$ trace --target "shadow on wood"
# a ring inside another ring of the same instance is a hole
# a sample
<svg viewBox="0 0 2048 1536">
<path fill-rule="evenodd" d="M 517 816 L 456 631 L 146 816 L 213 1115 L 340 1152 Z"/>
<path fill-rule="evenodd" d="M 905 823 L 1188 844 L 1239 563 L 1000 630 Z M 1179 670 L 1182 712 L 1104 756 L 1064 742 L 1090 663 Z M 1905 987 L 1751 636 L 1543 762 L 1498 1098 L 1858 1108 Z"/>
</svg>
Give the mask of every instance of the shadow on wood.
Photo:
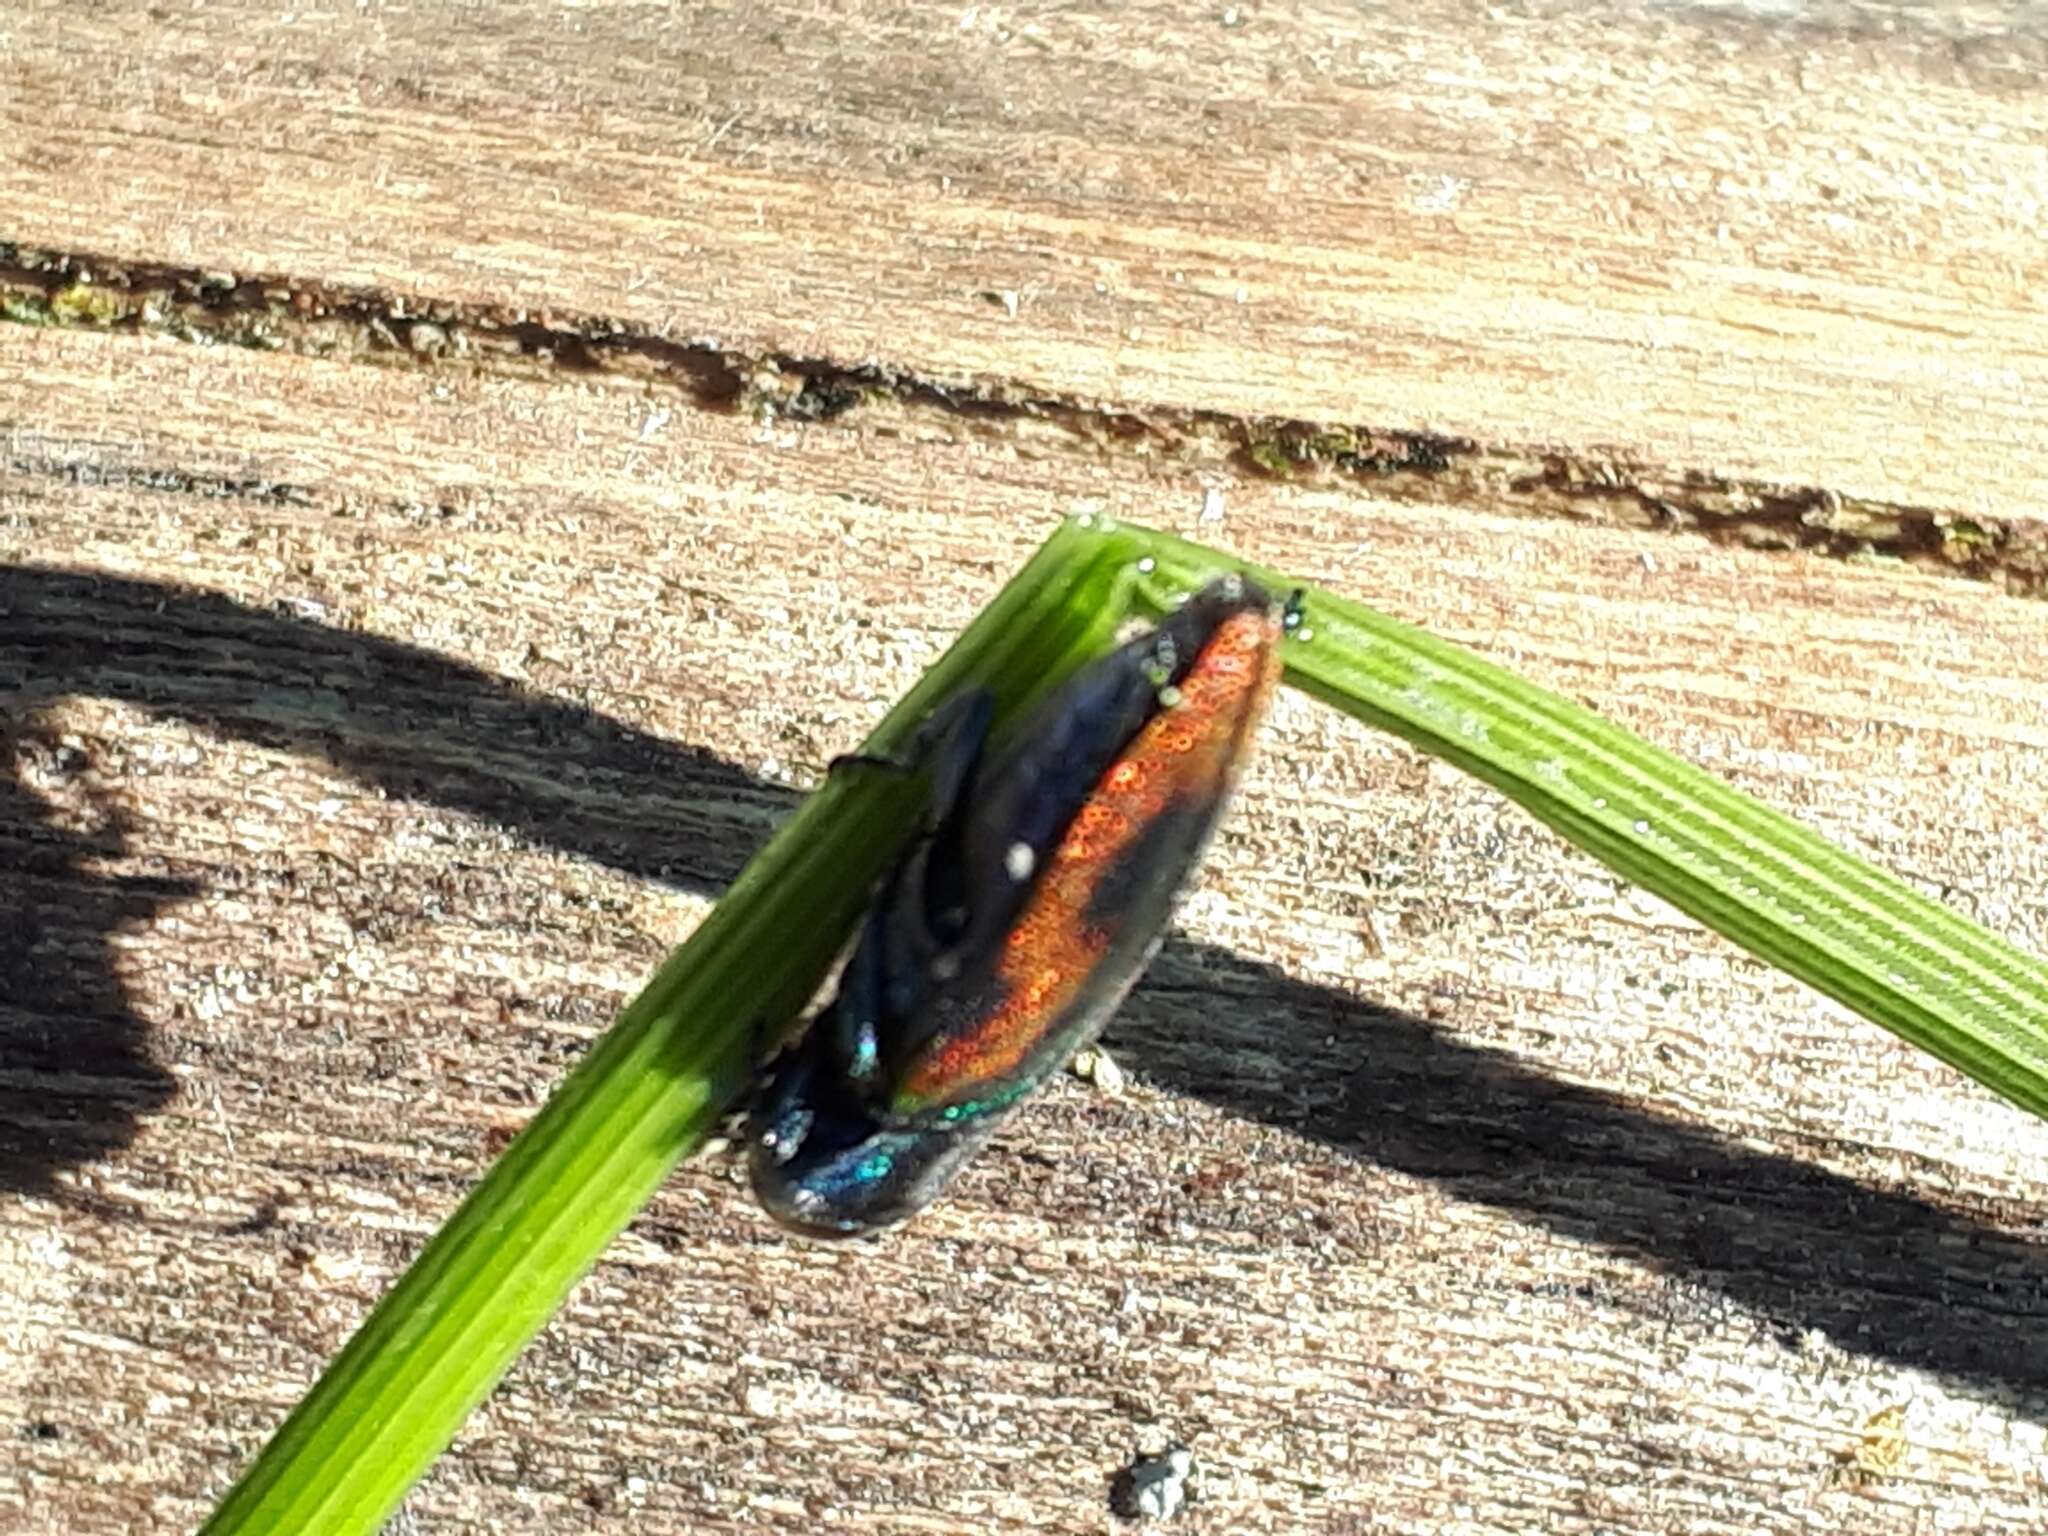
<svg viewBox="0 0 2048 1536">
<path fill-rule="evenodd" d="M 676 745 L 435 654 L 186 588 L 90 573 L 17 566 L 0 569 L 0 736 L 15 774 L 0 787 L 0 915 L 24 941 L 0 954 L 0 1177 L 15 1189 L 75 1197 L 53 1174 L 117 1150 L 172 1092 L 111 967 L 107 936 L 197 889 L 176 878 L 110 882 L 91 867 L 124 849 L 130 830 L 117 806 L 86 832 L 52 819 L 28 775 L 83 775 L 91 766 L 39 728 L 39 707 L 71 693 L 110 697 L 238 739 L 321 756 L 378 790 L 497 822 L 534 841 L 706 894 L 723 888 L 796 797 L 711 752 Z M 2048 1246 L 1920 1196 L 1872 1187 L 1592 1088 L 1557 1082 L 1529 1064 L 1454 1040 L 1424 1019 L 1371 1007 L 1213 947 L 1179 941 L 1170 945 L 1111 1031 L 1125 1060 L 1162 1086 L 1274 1124 L 1612 1250 L 1668 1277 L 1653 1307 L 1671 1318 L 1736 1304 L 1790 1349 L 1816 1329 L 1846 1351 L 1936 1370 L 2048 1423 Z M 1319 1218 L 1373 1236 L 1374 1212 L 1333 1208 Z M 1187 1196 L 1222 1206 L 1210 1224 L 1229 1227 L 1228 1190 L 1213 1181 Z"/>
</svg>

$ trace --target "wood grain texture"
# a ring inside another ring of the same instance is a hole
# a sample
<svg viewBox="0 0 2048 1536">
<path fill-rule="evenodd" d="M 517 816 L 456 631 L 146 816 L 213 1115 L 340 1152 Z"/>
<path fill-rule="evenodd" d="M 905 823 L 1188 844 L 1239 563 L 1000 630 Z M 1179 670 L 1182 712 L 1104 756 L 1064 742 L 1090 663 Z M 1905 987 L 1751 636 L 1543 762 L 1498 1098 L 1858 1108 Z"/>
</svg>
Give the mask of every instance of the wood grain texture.
<svg viewBox="0 0 2048 1536">
<path fill-rule="evenodd" d="M 2048 25 L 2039 6 L 1521 4 L 1002 7 L 923 4 L 833 12 L 800 5 L 354 5 L 332 12 L 234 0 L 197 9 L 26 0 L 0 19 L 0 133 L 22 149 L 0 160 L 1 239 L 199 269 L 324 278 L 426 299 L 574 313 L 650 334 L 846 363 L 873 360 L 929 378 L 1135 409 L 1192 409 L 1405 429 L 1989 517 L 2037 515 L 2047 393 Z"/>
<path fill-rule="evenodd" d="M 405 5 L 23 4 L 0 15 L 0 313 L 121 331 L 0 324 L 0 1422 L 0 1530 L 189 1530 L 513 1132 L 824 768 L 862 735 L 1062 514 L 1091 508 L 1175 528 L 1306 573 L 1560 688 L 1783 807 L 2040 954 L 2048 947 L 2048 631 L 2041 606 L 1973 583 L 1548 516 L 1582 504 L 1522 471 L 1553 453 L 1658 519 L 1685 487 L 1795 488 L 1792 511 L 2038 523 L 2048 391 L 2048 9 L 2036 4 L 1184 6 Z M 1169 946 L 1110 1032 L 1124 1093 L 1062 1079 L 931 1213 L 883 1245 L 826 1251 L 785 1239 L 754 1209 L 729 1149 L 679 1171 L 406 1505 L 399 1531 L 1104 1531 L 1110 1480 L 1137 1447 L 1186 1440 L 1202 1467 L 1191 1532 L 2032 1533 L 2048 1514 L 2048 1130 L 1639 895 L 1458 775 L 1289 697 Z M 1221 450 L 1270 417 L 1471 439 L 1457 475 L 1261 480 Z M 803 368 L 692 378 L 774 354 L 973 390 L 868 401 L 829 422 L 791 420 Z M 42 292 L 22 249 L 160 268 L 126 293 Z"/>
<path fill-rule="evenodd" d="M 1201 532 L 1464 640 L 1738 780 L 2037 950 L 2048 948 L 2048 712 L 2040 605 L 1955 581 L 1594 528 L 1413 508 L 1326 486 L 1233 486 L 1217 526 L 1185 473 L 989 431 L 942 442 L 694 409 L 629 377 L 519 379 L 14 327 L 0 329 L 0 688 L 13 767 L 0 831 L 9 955 L 0 1402 L 22 1436 L 0 1464 L 0 1524 L 36 1533 L 188 1528 L 553 1082 L 794 802 L 1021 560 L 1054 511 L 1092 507 Z M 401 1530 L 1105 1530 L 1108 1480 L 1139 1443 L 1185 1439 L 1201 1460 L 1201 1503 L 1181 1528 L 1217 1532 L 2021 1532 L 2048 1516 L 2048 1292 L 2041 1252 L 2048 1130 L 1627 889 L 1471 783 L 1290 696 L 1171 945 L 1110 1034 L 1133 1085 L 1119 1098 L 1064 1080 L 924 1219 L 873 1249 L 819 1249 L 782 1238 L 753 1207 L 729 1152 L 682 1170 L 413 1496 Z"/>
</svg>

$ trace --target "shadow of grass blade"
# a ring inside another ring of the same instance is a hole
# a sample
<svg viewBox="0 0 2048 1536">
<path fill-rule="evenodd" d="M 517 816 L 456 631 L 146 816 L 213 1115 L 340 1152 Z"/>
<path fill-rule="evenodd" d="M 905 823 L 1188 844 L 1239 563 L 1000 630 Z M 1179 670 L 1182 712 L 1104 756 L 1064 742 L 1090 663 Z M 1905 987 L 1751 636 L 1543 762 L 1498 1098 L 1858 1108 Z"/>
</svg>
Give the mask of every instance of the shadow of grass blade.
<svg viewBox="0 0 2048 1536">
<path fill-rule="evenodd" d="M 1237 565 L 1278 592 L 1303 588 L 1313 639 L 1289 645 L 1287 680 L 1356 718 L 1394 733 L 1480 777 L 1609 866 L 1752 952 L 1944 1060 L 2036 1115 L 2048 1116 L 2048 966 L 1761 803 L 1634 735 L 1443 640 L 1271 570 Z M 1118 535 L 1157 564 L 1158 577 L 1192 588 L 1235 562 L 1185 541 L 1125 525 Z"/>
<path fill-rule="evenodd" d="M 994 687 L 1005 712 L 1107 645 L 1129 608 L 1142 558 L 1155 562 L 1150 581 L 1192 588 L 1225 569 L 1243 569 L 1277 592 L 1305 589 L 1315 638 L 1289 645 L 1287 679 L 1324 701 L 1467 769 L 1615 869 L 1759 955 L 1940 1056 L 2037 1114 L 2048 1113 L 2048 967 L 1668 753 L 1449 644 L 1288 577 L 1161 534 L 1083 519 L 1064 525 L 884 721 L 864 750 L 891 753 L 934 703 L 971 682 Z M 779 1030 L 810 997 L 913 809 L 917 787 L 870 774 L 838 776 L 809 798 L 563 1084 L 367 1320 L 216 1511 L 207 1532 L 373 1532 L 578 1279 L 742 1087 L 751 1032 Z"/>
<path fill-rule="evenodd" d="M 744 1087 L 754 1030 L 779 1031 L 808 1001 L 915 811 L 917 786 L 881 773 L 835 775 L 799 809 L 563 1083 L 367 1319 L 214 1513 L 206 1533 L 373 1533 L 586 1270 Z M 1006 708 L 1105 647 L 1127 607 L 1130 569 L 1118 546 L 1071 524 L 1058 531 L 876 730 L 864 750 L 892 753 L 934 703 L 971 682 L 993 687 Z"/>
</svg>

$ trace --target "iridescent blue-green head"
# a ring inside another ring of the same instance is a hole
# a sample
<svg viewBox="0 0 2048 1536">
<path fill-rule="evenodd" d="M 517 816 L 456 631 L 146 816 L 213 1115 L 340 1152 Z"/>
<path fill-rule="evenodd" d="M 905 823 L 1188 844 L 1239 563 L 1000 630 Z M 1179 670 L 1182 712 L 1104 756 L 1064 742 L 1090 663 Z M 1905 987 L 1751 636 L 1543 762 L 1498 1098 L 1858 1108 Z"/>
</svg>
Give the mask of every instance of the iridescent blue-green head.
<svg viewBox="0 0 2048 1536">
<path fill-rule="evenodd" d="M 818 1239 L 858 1236 L 898 1223 L 922 1208 L 987 1139 L 997 1115 L 948 1129 L 895 1129 L 877 1120 L 834 1056 L 827 1030 L 817 1028 L 772 1065 L 749 1120 L 751 1177 L 758 1199 L 778 1222 Z"/>
</svg>

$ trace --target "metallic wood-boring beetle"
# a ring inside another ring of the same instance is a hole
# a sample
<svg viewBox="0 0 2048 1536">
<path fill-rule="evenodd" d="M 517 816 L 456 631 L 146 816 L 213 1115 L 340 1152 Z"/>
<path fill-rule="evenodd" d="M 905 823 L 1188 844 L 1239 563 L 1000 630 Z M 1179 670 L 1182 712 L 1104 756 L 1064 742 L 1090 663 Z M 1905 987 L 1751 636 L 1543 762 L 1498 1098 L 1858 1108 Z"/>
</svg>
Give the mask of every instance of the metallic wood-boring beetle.
<svg viewBox="0 0 2048 1536">
<path fill-rule="evenodd" d="M 1266 593 L 1234 574 L 1212 582 L 1153 629 L 1081 668 L 1037 703 L 998 756 L 986 751 L 993 700 L 978 688 L 954 697 L 926 722 L 916 764 L 930 773 L 924 829 L 881 882 L 832 1001 L 766 1070 L 749 1117 L 752 1181 L 762 1204 L 782 1223 L 815 1237 L 857 1236 L 903 1220 L 928 1203 L 1017 1103 L 1099 1031 L 1157 950 L 1174 901 L 1215 827 L 1280 669 L 1281 621 Z"/>
</svg>

